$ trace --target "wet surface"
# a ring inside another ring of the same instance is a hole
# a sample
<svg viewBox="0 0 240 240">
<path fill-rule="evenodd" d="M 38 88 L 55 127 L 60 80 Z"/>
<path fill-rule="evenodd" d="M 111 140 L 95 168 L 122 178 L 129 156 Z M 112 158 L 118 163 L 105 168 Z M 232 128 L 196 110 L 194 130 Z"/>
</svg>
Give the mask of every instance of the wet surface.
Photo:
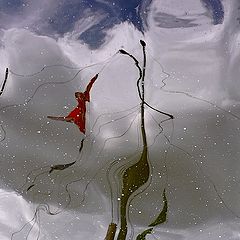
<svg viewBox="0 0 240 240">
<path fill-rule="evenodd" d="M 19 25 L 17 12 L 1 32 L 0 65 L 1 80 L 0 93 L 0 142 L 1 146 L 0 239 L 27 239 L 109 239 L 164 240 L 173 239 L 225 239 L 234 240 L 239 238 L 240 198 L 239 192 L 240 152 L 238 147 L 240 138 L 239 71 L 239 1 L 234 1 L 163 1 L 159 1 L 136 2 L 132 5 L 125 6 L 128 10 L 123 21 L 112 21 L 105 29 L 101 22 L 107 12 L 96 11 L 93 23 L 103 27 L 102 32 L 106 38 L 102 38 L 93 46 L 87 39 L 84 44 L 78 37 L 92 27 L 91 22 L 78 25 L 74 22 L 62 29 L 64 33 L 54 37 L 43 27 L 36 31 L 29 26 L 39 19 L 35 14 L 37 3 L 33 1 L 26 10 L 21 1 L 13 2 L 1 10 L 0 19 L 8 19 L 3 13 L 11 10 L 14 4 L 27 16 L 25 26 Z M 91 78 L 97 74 L 98 78 L 92 87 L 90 101 L 86 105 L 86 133 L 81 132 L 73 122 L 49 120 L 47 116 L 65 116 L 76 107 L 75 92 L 84 92 Z M 56 9 L 56 5 L 49 0 L 48 11 Z M 139 18 L 144 14 L 139 26 L 131 20 Z M 123 0 L 116 2 L 118 8 L 124 5 Z M 92 10 L 108 3 L 95 4 Z M 94 14 L 84 9 L 85 16 Z M 104 8 L 114 11 L 114 6 Z M 77 6 L 80 2 L 71 2 Z M 134 9 L 136 15 L 131 15 Z M 143 27 L 145 21 L 148 27 Z"/>
</svg>

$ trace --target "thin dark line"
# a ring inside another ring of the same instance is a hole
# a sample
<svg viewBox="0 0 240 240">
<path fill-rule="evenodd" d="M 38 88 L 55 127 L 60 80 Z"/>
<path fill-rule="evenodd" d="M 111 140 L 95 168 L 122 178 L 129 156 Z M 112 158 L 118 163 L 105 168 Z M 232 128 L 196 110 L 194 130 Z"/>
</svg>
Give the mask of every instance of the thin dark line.
<svg viewBox="0 0 240 240">
<path fill-rule="evenodd" d="M 143 74 L 138 61 L 133 55 L 122 49 L 121 49 L 118 51 L 122 54 L 128 55 L 128 56 L 134 60 L 135 64 L 139 71 L 139 77 L 137 81 L 138 94 L 140 99 L 144 102 L 144 104 L 151 108 L 153 110 L 160 113 L 161 114 L 165 115 L 172 119 L 174 119 L 174 116 L 170 114 L 159 110 L 153 107 L 144 100 L 143 101 L 142 97 L 139 84 L 140 84 L 140 81 L 142 77 L 142 73 Z"/>
<path fill-rule="evenodd" d="M 8 68 L 6 68 L 5 77 L 2 87 L 0 91 L 0 96 L 1 96 L 4 90 L 7 80 L 8 76 L 8 71 L 9 73 Z"/>
</svg>

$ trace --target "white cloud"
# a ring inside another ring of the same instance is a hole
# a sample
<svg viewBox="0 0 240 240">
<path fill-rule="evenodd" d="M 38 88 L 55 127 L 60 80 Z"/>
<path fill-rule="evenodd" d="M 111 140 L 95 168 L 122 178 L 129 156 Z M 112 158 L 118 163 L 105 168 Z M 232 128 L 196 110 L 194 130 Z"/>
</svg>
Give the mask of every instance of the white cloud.
<svg viewBox="0 0 240 240">
<path fill-rule="evenodd" d="M 57 1 L 49 0 L 37 1 L 33 0 L 35 1 L 26 1 L 21 7 L 21 11 L 17 12 L 17 8 L 13 15 L 12 13 L 11 15 L 6 13 L 4 14 L 2 13 L 1 23 L 4 27 L 4 29 L 8 29 L 13 27 L 24 28 L 30 28 L 34 26 L 34 27 L 39 29 L 44 27 L 40 25 L 43 24 L 48 16 L 54 14 L 54 10 L 56 10 L 57 5 Z"/>
</svg>

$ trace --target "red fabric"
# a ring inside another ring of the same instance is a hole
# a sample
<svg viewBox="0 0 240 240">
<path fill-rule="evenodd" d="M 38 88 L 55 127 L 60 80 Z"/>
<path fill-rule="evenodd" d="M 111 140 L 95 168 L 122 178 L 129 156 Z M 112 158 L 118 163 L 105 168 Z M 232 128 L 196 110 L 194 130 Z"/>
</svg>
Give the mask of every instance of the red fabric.
<svg viewBox="0 0 240 240">
<path fill-rule="evenodd" d="M 87 87 L 84 93 L 79 93 L 81 94 L 80 97 L 77 98 L 78 104 L 78 106 L 72 111 L 71 111 L 67 117 L 71 117 L 72 118 L 74 123 L 78 126 L 80 131 L 85 134 L 86 115 L 86 102 L 90 102 L 90 91 L 92 86 L 96 79 L 97 79 L 98 75 L 97 75 L 93 78 L 92 78 Z"/>
</svg>

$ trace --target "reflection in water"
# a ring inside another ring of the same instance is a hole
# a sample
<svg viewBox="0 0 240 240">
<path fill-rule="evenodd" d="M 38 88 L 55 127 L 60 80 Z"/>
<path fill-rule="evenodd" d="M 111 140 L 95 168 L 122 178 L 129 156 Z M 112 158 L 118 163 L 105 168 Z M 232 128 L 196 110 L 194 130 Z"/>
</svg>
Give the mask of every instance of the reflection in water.
<svg viewBox="0 0 240 240">
<path fill-rule="evenodd" d="M 153 228 L 150 228 L 146 230 L 137 236 L 136 240 L 145 240 L 146 239 L 146 235 L 149 234 L 151 234 L 153 230 Z"/>
<path fill-rule="evenodd" d="M 117 227 L 117 224 L 113 223 L 112 223 L 110 224 L 109 225 L 109 226 L 105 240 L 113 240 L 114 239 Z"/>
<path fill-rule="evenodd" d="M 3 80 L 2 86 L 0 91 L 0 95 L 2 95 L 7 81 L 9 71 L 8 68 L 6 68 L 4 82 Z"/>
<path fill-rule="evenodd" d="M 26 238 L 36 235 L 36 239 L 39 239 L 40 233 L 40 211 L 53 216 L 61 213 L 68 208 L 75 208 L 71 205 L 73 197 L 71 185 L 85 180 L 88 176 L 87 172 L 80 177 L 73 172 L 72 166 L 79 163 L 85 151 L 92 151 L 94 146 L 94 139 L 90 141 L 90 149 L 84 149 L 84 141 L 89 141 L 90 134 L 81 140 L 78 154 L 75 160 L 69 163 L 46 166 L 34 169 L 28 173 L 25 183 L 19 189 L 20 193 L 31 194 L 33 200 L 42 202 L 36 208 L 33 218 L 26 223 L 17 231 L 11 234 L 11 239 L 14 239 L 16 235 L 23 233 Z M 145 101 L 145 93 L 144 82 L 146 66 L 146 56 L 145 47 L 146 45 L 144 41 L 140 41 L 143 48 L 143 68 L 139 67 L 139 62 L 135 57 L 124 50 L 120 50 L 119 52 L 127 55 L 134 60 L 136 66 L 139 71 L 139 76 L 137 83 L 138 93 L 141 101 L 140 108 L 140 124 L 142 143 L 141 155 L 138 161 L 128 168 L 129 163 L 124 164 L 120 168 L 123 173 L 122 178 L 122 185 L 120 207 L 120 228 L 117 239 L 122 240 L 126 239 L 127 233 L 127 215 L 129 202 L 134 198 L 133 194 L 149 181 L 150 175 L 150 167 L 148 157 L 148 148 L 145 124 L 145 105 L 158 112 L 165 115 L 170 119 L 174 119 L 172 115 L 165 113 L 154 108 Z M 79 70 L 69 81 L 53 83 L 49 82 L 39 85 L 32 95 L 24 104 L 28 104 L 33 98 L 39 89 L 43 86 L 51 84 L 65 84 L 73 81 L 81 70 Z M 166 221 L 167 207 L 166 208 L 167 201 L 164 189 L 164 209 L 156 220 L 150 225 L 155 226 L 164 222 L 162 216 L 164 211 Z M 137 114 L 132 120 L 130 125 L 122 134 L 106 139 L 98 155 L 99 157 L 106 144 L 109 140 L 121 138 L 128 132 L 135 120 Z M 88 186 L 101 170 L 99 168 L 94 175 L 88 180 L 83 191 L 83 195 L 82 200 L 78 203 L 80 207 L 85 200 L 85 196 Z M 106 239 L 113 239 L 117 228 L 117 224 L 111 222 L 107 234 Z M 54 208 L 49 206 L 49 202 L 56 196 L 60 203 Z M 120 116 L 114 120 L 116 122 L 136 112 L 135 106 L 128 114 Z M 100 133 L 102 127 L 112 123 L 108 121 L 99 126 L 97 135 L 94 138 Z M 147 230 L 140 235 L 140 239 L 151 232 Z M 2 110 L 15 106 L 13 105 L 2 107 Z M 14 73 L 12 70 L 11 74 L 24 77 L 26 76 Z M 94 127 L 101 116 L 99 116 L 93 126 Z M 35 73 L 27 76 L 34 76 L 39 74 Z M 56 192 L 55 188 L 56 183 L 58 187 Z M 68 173 L 64 174 L 67 170 L 71 170 Z M 45 69 L 48 67 L 44 67 L 39 73 Z M 105 68 L 106 63 L 100 72 Z M 138 194 L 145 190 L 140 190 Z M 17 104 L 18 107 L 23 104 Z M 113 163 L 109 165 L 112 167 Z M 2 128 L 5 132 L 3 125 Z M 5 137 L 1 140 L 4 141 Z M 129 111 L 127 110 L 121 113 Z"/>
<path fill-rule="evenodd" d="M 161 111 L 154 108 L 145 102 L 145 83 L 146 63 L 146 59 L 145 42 L 141 40 L 140 42 L 143 48 L 143 70 L 139 66 L 139 61 L 132 55 L 123 50 L 121 52 L 122 54 L 126 54 L 133 59 L 139 71 L 139 77 L 137 81 L 138 90 L 141 101 L 141 132 L 143 148 L 142 149 L 142 153 L 139 160 L 135 163 L 126 169 L 123 174 L 121 200 L 120 204 L 121 226 L 118 237 L 118 240 L 122 240 L 126 239 L 127 233 L 127 219 L 126 214 L 128 210 L 129 200 L 131 196 L 149 180 L 150 174 L 150 167 L 148 157 L 148 148 L 146 132 L 145 125 L 145 104 L 155 111 L 165 115 L 169 118 L 164 121 L 166 121 L 174 118 L 172 115 Z M 166 220 L 168 207 L 165 189 L 164 188 L 163 197 L 163 202 L 164 204 L 163 209 L 159 215 L 154 222 L 149 225 L 150 227 L 156 226 L 165 222 Z M 146 235 L 151 233 L 153 228 L 144 231 L 142 234 L 138 235 L 137 239 L 145 239 Z M 147 189 L 146 188 L 140 192 L 140 193 Z M 161 129 L 161 125 L 159 124 L 159 125 Z"/>
<path fill-rule="evenodd" d="M 166 192 L 164 188 L 163 195 L 163 208 L 158 217 L 150 224 L 149 223 L 149 227 L 153 227 L 163 223 L 166 222 L 167 217 L 168 205 L 167 199 L 166 196 Z"/>
<path fill-rule="evenodd" d="M 121 226 L 120 231 L 118 236 L 118 240 L 122 240 L 126 239 L 127 233 L 127 219 L 126 214 L 128 207 L 127 205 L 130 198 L 134 193 L 148 181 L 150 172 L 150 168 L 148 160 L 148 147 L 145 126 L 145 113 L 144 109 L 145 101 L 145 90 L 144 86 L 146 63 L 145 42 L 141 41 L 140 42 L 143 48 L 143 53 L 144 57 L 143 64 L 143 70 L 141 70 L 135 57 L 129 54 L 124 51 L 122 51 L 123 54 L 127 54 L 129 56 L 134 60 L 137 67 L 139 71 L 139 77 L 137 81 L 137 84 L 141 101 L 141 130 L 142 142 L 143 146 L 142 153 L 140 158 L 137 162 L 126 169 L 123 174 L 121 200 L 120 204 Z M 139 89 L 139 85 L 142 87 Z"/>
<path fill-rule="evenodd" d="M 219 239 L 234 240 L 239 239 L 240 211 L 238 203 L 240 199 L 239 187 L 240 177 L 239 156 L 240 127 L 239 82 L 239 0 L 174 0 L 100 1 L 92 0 L 86 1 L 62 0 L 60 5 L 54 1 L 42 1 L 21 5 L 19 9 L 11 2 L 11 14 L 0 6 L 0 25 L 6 29 L 0 31 L 1 77 L 0 98 L 1 189 L 0 196 L 0 240 L 50 240 L 54 239 L 111 240 L 215 240 Z M 91 91 L 91 102 L 86 104 L 86 135 L 83 126 L 80 133 L 74 124 L 49 120 L 46 115 L 65 116 L 75 107 L 74 91 L 83 91 L 96 72 L 100 74 Z M 64 36 L 56 36 L 54 31 L 63 30 Z M 143 36 L 147 43 L 146 50 L 144 41 L 137 41 Z"/>
<path fill-rule="evenodd" d="M 23 238 L 34 239 L 40 239 L 41 235 L 41 217 L 43 213 L 49 216 L 55 216 L 60 214 L 67 210 L 77 209 L 88 203 L 86 197 L 89 186 L 98 175 L 102 172 L 106 173 L 110 187 L 112 211 L 112 220 L 106 235 L 106 240 L 113 240 L 118 228 L 118 240 L 122 240 L 126 239 L 128 234 L 131 239 L 134 237 L 133 228 L 129 214 L 129 209 L 130 205 L 134 206 L 139 201 L 136 197 L 142 194 L 150 187 L 151 183 L 152 172 L 150 158 L 150 147 L 157 142 L 157 137 L 161 134 L 166 140 L 169 146 L 179 150 L 192 159 L 197 166 L 200 173 L 212 184 L 218 199 L 220 199 L 227 210 L 237 217 L 239 217 L 224 200 L 213 181 L 204 173 L 201 167 L 189 152 L 173 144 L 171 138 L 164 133 L 162 123 L 171 120 L 173 125 L 174 116 L 155 108 L 145 100 L 145 79 L 146 61 L 145 42 L 141 41 L 143 52 L 143 68 L 140 67 L 138 59 L 128 52 L 122 49 L 118 53 L 128 56 L 135 64 L 137 68 L 139 76 L 136 82 L 138 93 L 140 100 L 140 106 L 136 106 L 116 113 L 106 113 L 98 116 L 95 121 L 89 134 L 84 138 L 77 142 L 77 153 L 74 161 L 63 163 L 46 165 L 32 170 L 27 174 L 25 183 L 16 190 L 28 199 L 37 204 L 32 219 L 25 223 L 16 231 L 12 233 L 11 239 Z M 124 161 L 118 160 L 104 162 L 104 164 L 98 163 L 105 157 L 104 152 L 106 145 L 117 140 L 121 146 L 122 141 L 135 125 L 140 126 L 141 133 L 141 137 L 133 155 L 125 156 Z M 146 235 L 151 235 L 154 231 L 154 227 L 166 222 L 168 217 L 168 210 L 167 187 L 163 188 L 162 201 L 160 201 L 161 212 L 152 220 L 149 216 L 148 223 L 145 227 L 151 227 L 136 236 L 137 240 L 146 239 Z M 50 85 L 67 84 L 74 80 L 81 70 L 72 68 L 71 71 L 77 70 L 70 79 L 64 82 L 46 82 L 38 85 L 32 95 L 26 99 L 23 103 L 4 106 L 0 109 L 3 113 L 6 109 L 25 106 L 30 103 L 39 90 L 44 87 Z M 195 100 L 204 102 L 238 120 L 240 119 L 237 115 L 224 109 L 216 104 L 183 91 L 165 90 L 166 84 L 164 77 L 162 84 L 161 90 L 173 94 L 181 94 Z M 118 133 L 104 139 L 104 141 L 98 141 L 98 137 L 103 129 L 107 126 L 112 125 L 116 126 L 125 119 L 129 120 L 127 128 L 121 128 Z M 150 115 L 159 128 L 158 132 L 149 145 L 147 137 L 147 130 L 145 119 L 147 114 Z M 159 123 L 151 113 L 144 112 L 146 106 L 156 113 L 160 113 L 167 117 Z M 110 177 L 111 174 L 117 175 L 119 182 L 117 192 L 112 191 L 114 187 Z M 52 67 L 45 67 L 40 71 L 27 76 L 14 73 L 13 71 L 9 70 L 10 74 L 20 77 L 28 77 L 36 76 L 46 69 Z M 117 198 L 120 194 L 120 222 L 114 220 L 113 215 L 118 211 Z M 87 168 L 90 160 L 94 159 L 93 163 L 97 165 L 93 172 L 89 172 Z M 2 137 L 1 142 L 5 141 L 8 132 L 2 122 Z M 111 62 L 116 54 L 106 61 L 99 73 Z M 5 82 L 2 87 L 3 92 L 8 76 L 8 68 L 6 71 Z M 159 62 L 153 58 L 159 65 L 168 78 L 170 74 L 166 73 Z M 137 118 L 140 117 L 140 121 L 136 123 Z M 128 233 L 128 226 L 132 227 Z M 54 198 L 58 200 L 56 204 Z M 59 66 L 65 68 L 68 66 Z"/>
</svg>

